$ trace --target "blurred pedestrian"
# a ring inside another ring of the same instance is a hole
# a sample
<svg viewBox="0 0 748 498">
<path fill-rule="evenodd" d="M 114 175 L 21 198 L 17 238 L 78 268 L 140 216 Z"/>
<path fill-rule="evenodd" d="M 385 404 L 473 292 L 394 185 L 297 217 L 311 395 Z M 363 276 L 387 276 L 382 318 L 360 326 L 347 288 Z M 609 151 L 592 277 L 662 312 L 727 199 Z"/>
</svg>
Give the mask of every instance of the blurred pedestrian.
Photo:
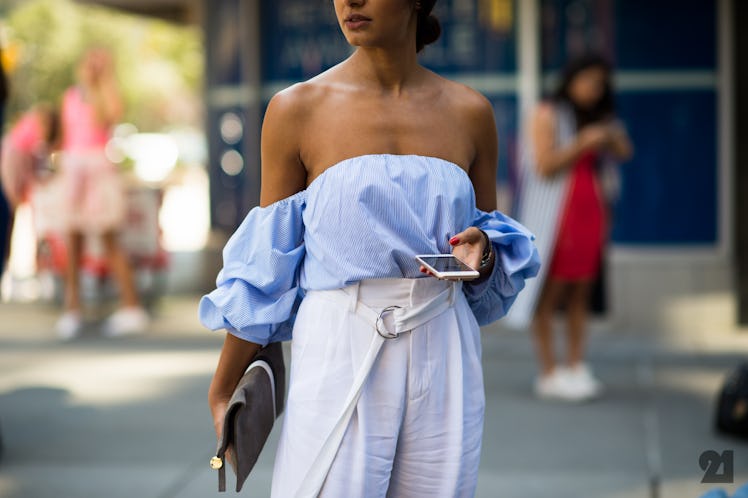
<svg viewBox="0 0 748 498">
<path fill-rule="evenodd" d="M 46 104 L 38 104 L 21 116 L 3 140 L 2 149 L 2 159 L 0 163 L 0 178 L 2 182 L 3 190 L 11 208 L 11 212 L 20 204 L 28 200 L 35 181 L 45 174 L 49 172 L 49 156 L 58 145 L 59 133 L 59 114 L 53 106 Z"/>
<path fill-rule="evenodd" d="M 122 306 L 106 321 L 103 334 L 111 336 L 142 332 L 148 327 L 149 317 L 140 304 L 128 258 L 118 239 L 118 232 L 124 221 L 126 202 L 123 182 L 116 167 L 106 158 L 105 147 L 110 137 L 110 127 L 122 117 L 123 106 L 115 76 L 113 61 L 109 52 L 102 48 L 94 48 L 85 53 L 77 69 L 78 84 L 65 92 L 61 107 L 62 147 L 60 166 L 65 188 L 65 230 L 67 234 L 67 264 L 65 294 L 65 312 L 57 323 L 57 334 L 65 340 L 79 335 L 82 325 L 80 291 L 80 271 L 85 235 L 93 235 L 101 237 L 108 267 L 119 285 Z"/>
<path fill-rule="evenodd" d="M 12 228 L 12 212 L 10 203 L 6 197 L 4 188 L 0 188 L 0 277 L 2 277 L 9 254 L 10 243 L 10 239 Z M 9 90 L 7 78 L 2 62 L 2 49 L 0 49 L 0 131 L 4 126 L 4 122 L 6 106 L 9 94 Z M 0 187 L 2 187 L 2 180 L 0 177 Z"/>
<path fill-rule="evenodd" d="M 59 136 L 59 117 L 57 112 L 52 106 L 40 103 L 22 115 L 3 139 L 0 163 L 0 180 L 1 190 L 8 207 L 8 227 L 7 232 L 8 238 L 14 225 L 15 210 L 20 204 L 29 200 L 35 183 L 49 172 L 50 155 L 57 143 Z"/>
<path fill-rule="evenodd" d="M 355 49 L 350 58 L 306 82 L 291 87 L 271 98 L 263 123 L 261 207 L 253 209 L 226 246 L 217 289 L 201 300 L 200 317 L 208 328 L 229 330 L 208 395 L 216 430 L 220 436 L 228 400 L 250 361 L 264 344 L 293 338 L 288 400 L 274 469 L 272 496 L 358 497 L 363 496 L 473 496 L 476 488 L 485 404 L 480 356 L 480 326 L 501 318 L 539 264 L 530 233 L 496 210 L 497 135 L 491 103 L 476 91 L 438 76 L 418 63 L 417 52 L 440 36 L 439 21 L 431 14 L 435 0 L 371 0 L 367 2 L 333 1 L 342 34 Z M 439 280 L 426 276 L 415 258 L 417 254 L 452 253 L 479 270 L 479 281 Z"/>
<path fill-rule="evenodd" d="M 587 324 L 591 290 L 601 268 L 604 245 L 608 237 L 610 220 L 609 205 L 618 192 L 617 161 L 628 160 L 632 154 L 632 147 L 623 124 L 616 119 L 610 67 L 605 59 L 596 55 L 587 55 L 571 61 L 564 70 L 560 84 L 552 97 L 538 106 L 531 120 L 530 146 L 526 152 L 522 177 L 518 217 L 536 236 L 543 267 L 539 276 L 520 297 L 512 312 L 511 321 L 522 324 L 532 321 L 540 372 L 535 384 L 537 396 L 575 400 L 584 400 L 597 396 L 603 388 L 584 361 Z M 554 348 L 553 317 L 562 305 L 565 311 L 567 356 L 563 365 L 557 363 Z"/>
<path fill-rule="evenodd" d="M 5 195 L 2 178 L 0 176 L 0 280 L 4 273 L 10 247 L 10 239 L 12 228 L 12 216 L 10 204 Z M 8 98 L 8 85 L 6 76 L 2 62 L 2 51 L 0 48 L 0 130 L 2 130 L 4 125 L 5 109 Z M 1 460 L 4 452 L 4 446 L 2 434 L 0 430 L 0 458 Z"/>
</svg>

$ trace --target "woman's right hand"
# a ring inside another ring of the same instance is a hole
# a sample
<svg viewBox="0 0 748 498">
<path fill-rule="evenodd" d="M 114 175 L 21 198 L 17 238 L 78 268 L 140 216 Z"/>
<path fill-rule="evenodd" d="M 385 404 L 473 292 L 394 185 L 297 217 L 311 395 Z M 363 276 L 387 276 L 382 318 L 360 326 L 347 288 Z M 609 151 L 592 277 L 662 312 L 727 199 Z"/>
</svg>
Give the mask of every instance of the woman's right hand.
<svg viewBox="0 0 748 498">
<path fill-rule="evenodd" d="M 213 421 L 215 433 L 217 438 L 220 439 L 222 435 L 224 421 L 230 397 L 213 395 L 212 390 L 209 393 L 209 404 Z"/>
<path fill-rule="evenodd" d="M 261 347 L 259 344 L 249 342 L 227 333 L 215 373 L 212 379 L 208 395 L 208 401 L 217 438 L 222 437 L 223 423 L 228 404 L 235 388 L 246 369 Z"/>
<path fill-rule="evenodd" d="M 213 420 L 214 428 L 218 442 L 221 440 L 223 433 L 223 427 L 230 396 L 220 395 L 213 394 L 213 385 L 211 385 L 211 389 L 209 392 L 209 403 Z M 228 447 L 225 456 L 226 461 L 234 467 L 234 459 L 232 453 L 233 448 Z"/>
</svg>

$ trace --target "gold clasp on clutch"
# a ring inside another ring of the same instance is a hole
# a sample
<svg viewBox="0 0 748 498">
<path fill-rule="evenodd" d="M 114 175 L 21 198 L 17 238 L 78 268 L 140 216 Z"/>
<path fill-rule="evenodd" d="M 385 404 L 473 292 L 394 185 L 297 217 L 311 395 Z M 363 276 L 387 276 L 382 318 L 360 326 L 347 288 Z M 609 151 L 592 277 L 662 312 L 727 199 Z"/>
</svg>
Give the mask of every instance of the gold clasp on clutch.
<svg viewBox="0 0 748 498">
<path fill-rule="evenodd" d="M 220 470 L 223 466 L 223 460 L 217 456 L 215 456 L 210 459 L 210 465 L 211 469 L 216 470 Z"/>
</svg>

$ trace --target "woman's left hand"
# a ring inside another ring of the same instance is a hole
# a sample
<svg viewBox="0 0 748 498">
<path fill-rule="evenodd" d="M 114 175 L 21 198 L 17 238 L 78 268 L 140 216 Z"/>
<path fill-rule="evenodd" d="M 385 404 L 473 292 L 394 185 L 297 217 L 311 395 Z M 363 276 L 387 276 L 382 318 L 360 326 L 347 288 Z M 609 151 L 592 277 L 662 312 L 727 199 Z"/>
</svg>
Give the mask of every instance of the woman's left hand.
<svg viewBox="0 0 748 498">
<path fill-rule="evenodd" d="M 479 229 L 471 226 L 462 232 L 458 233 L 449 240 L 450 245 L 452 248 L 452 254 L 472 268 L 478 270 L 480 266 L 483 251 L 485 247 L 485 238 Z M 433 276 L 434 275 L 421 264 L 420 271 Z"/>
</svg>

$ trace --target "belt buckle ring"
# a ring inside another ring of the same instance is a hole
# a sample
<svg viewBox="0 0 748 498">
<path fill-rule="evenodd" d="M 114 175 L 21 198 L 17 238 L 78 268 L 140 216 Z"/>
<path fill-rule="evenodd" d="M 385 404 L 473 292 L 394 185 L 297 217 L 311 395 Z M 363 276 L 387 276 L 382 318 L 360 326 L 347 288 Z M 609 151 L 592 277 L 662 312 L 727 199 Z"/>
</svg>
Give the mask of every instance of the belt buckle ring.
<svg viewBox="0 0 748 498">
<path fill-rule="evenodd" d="M 384 308 L 379 314 L 376 321 L 375 327 L 378 334 L 385 339 L 392 339 L 397 338 L 398 334 L 389 332 L 390 331 L 384 330 L 384 332 L 380 329 L 380 322 L 383 326 L 383 316 L 385 313 L 395 311 L 393 310 L 403 308 L 400 306 L 392 305 Z"/>
</svg>

